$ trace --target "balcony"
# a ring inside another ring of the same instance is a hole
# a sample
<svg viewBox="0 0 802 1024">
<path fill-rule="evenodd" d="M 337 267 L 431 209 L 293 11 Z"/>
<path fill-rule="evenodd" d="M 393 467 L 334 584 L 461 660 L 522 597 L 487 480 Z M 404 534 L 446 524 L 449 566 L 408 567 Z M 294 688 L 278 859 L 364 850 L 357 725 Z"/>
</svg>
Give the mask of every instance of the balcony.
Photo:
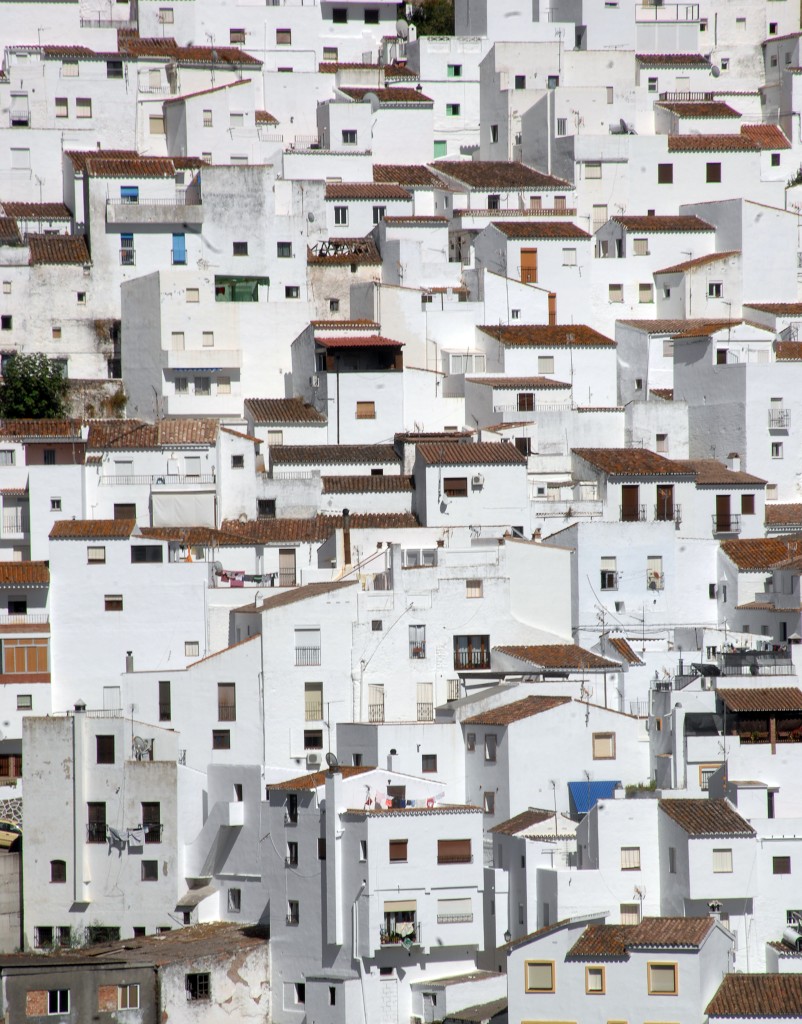
<svg viewBox="0 0 802 1024">
<path fill-rule="evenodd" d="M 200 226 L 203 222 L 203 209 L 200 192 L 197 188 L 189 188 L 185 190 L 178 190 L 170 197 L 110 198 L 106 200 L 106 222 L 110 225 L 185 225 Z"/>
<path fill-rule="evenodd" d="M 620 506 L 620 522 L 645 522 L 647 518 L 646 513 L 646 504 L 641 505 L 625 506 Z"/>
<path fill-rule="evenodd" d="M 400 923 L 395 925 L 395 930 L 390 930 L 386 927 L 380 929 L 380 946 L 405 945 L 420 945 L 420 925 L 416 922 L 410 923 Z"/>
<path fill-rule="evenodd" d="M 460 699 L 461 695 L 461 682 L 459 678 L 447 679 L 447 701 L 455 701 Z"/>
<path fill-rule="evenodd" d="M 681 506 L 674 504 L 673 506 L 669 505 L 656 505 L 654 508 L 654 520 L 659 522 L 664 521 L 673 522 L 678 528 L 682 522 Z"/>
<path fill-rule="evenodd" d="M 7 537 L 11 535 L 23 535 L 28 533 L 30 528 L 29 515 L 28 508 L 18 507 L 17 508 L 5 509 L 2 514 L 2 526 L 3 536 Z"/>
<path fill-rule="evenodd" d="M 107 827 L 105 822 L 89 822 L 87 825 L 87 844 L 105 844 L 106 840 Z"/>
<path fill-rule="evenodd" d="M 305 667 L 321 665 L 321 647 L 295 647 L 295 665 Z"/>
<path fill-rule="evenodd" d="M 121 475 L 109 474 L 99 477 L 99 484 L 103 486 L 139 486 L 196 487 L 200 485 L 214 486 L 216 482 L 215 474 L 201 474 L 189 475 L 164 473 L 166 474 L 154 475 L 143 474 L 137 475 Z"/>
<path fill-rule="evenodd" d="M 443 924 L 472 923 L 474 918 L 472 913 L 468 913 L 464 914 L 437 914 L 437 924 Z"/>
<path fill-rule="evenodd" d="M 712 514 L 712 530 L 714 534 L 739 534 L 741 531 L 741 518 L 740 514 Z"/>
<path fill-rule="evenodd" d="M 425 641 L 419 641 L 417 642 L 410 642 L 409 649 L 409 655 L 410 659 L 425 659 L 426 655 L 426 648 Z"/>
<path fill-rule="evenodd" d="M 208 370 L 222 368 L 237 368 L 241 366 L 242 355 L 240 349 L 226 348 L 209 347 L 194 349 L 171 349 L 166 352 L 168 369 L 179 370 Z M 196 386 L 195 394 L 200 394 Z"/>
<path fill-rule="evenodd" d="M 307 700 L 305 703 L 305 721 L 321 721 L 323 718 L 323 705 L 321 700 Z"/>
<path fill-rule="evenodd" d="M 368 704 L 368 717 L 370 723 L 384 723 L 384 703 Z"/>
<path fill-rule="evenodd" d="M 171 703 L 159 702 L 159 722 L 171 721 Z"/>
<path fill-rule="evenodd" d="M 768 430 L 781 430 L 786 431 L 790 429 L 791 419 L 791 411 L 788 409 L 770 409 L 768 412 Z"/>
<path fill-rule="evenodd" d="M 162 842 L 163 826 L 161 823 L 153 822 L 145 822 L 143 826 L 145 837 L 145 844 L 158 844 Z"/>
<path fill-rule="evenodd" d="M 424 722 L 433 721 L 433 703 L 425 703 L 417 702 L 417 721 Z"/>
<path fill-rule="evenodd" d="M 454 652 L 454 665 L 455 669 L 490 669 L 490 654 L 489 649 L 481 649 L 477 650 L 467 649 L 459 649 Z"/>
<path fill-rule="evenodd" d="M 49 614 L 45 612 L 37 613 L 11 614 L 0 615 L 0 630 L 5 631 L 10 631 L 14 630 L 23 631 L 48 632 L 46 629 L 40 629 L 37 627 L 45 627 L 49 626 Z"/>
<path fill-rule="evenodd" d="M 231 705 L 221 705 L 218 706 L 218 721 L 223 722 L 231 722 L 236 721 L 236 707 Z"/>
<path fill-rule="evenodd" d="M 655 2 L 651 3 L 638 4 L 635 8 L 636 22 L 656 22 L 660 23 L 689 22 L 699 21 L 699 5 L 694 3 L 685 3 L 667 4 Z"/>
<path fill-rule="evenodd" d="M 278 582 L 279 587 L 293 587 L 297 585 L 296 574 L 294 569 L 279 569 Z"/>
</svg>

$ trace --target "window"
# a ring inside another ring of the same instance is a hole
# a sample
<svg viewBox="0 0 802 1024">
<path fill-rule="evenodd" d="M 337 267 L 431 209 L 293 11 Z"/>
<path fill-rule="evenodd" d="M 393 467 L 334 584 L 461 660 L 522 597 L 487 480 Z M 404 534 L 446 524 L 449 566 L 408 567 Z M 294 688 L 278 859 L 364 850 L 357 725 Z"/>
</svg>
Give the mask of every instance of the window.
<svg viewBox="0 0 802 1024">
<path fill-rule="evenodd" d="M 56 118 L 64 118 L 69 117 L 68 98 L 64 97 L 56 97 L 55 102 L 55 114 Z"/>
<path fill-rule="evenodd" d="M 433 773 L 437 772 L 437 754 L 423 754 L 421 757 L 422 768 L 421 769 L 423 773 Z"/>
<path fill-rule="evenodd" d="M 617 560 L 615 556 L 602 556 L 600 562 L 600 586 L 601 590 L 617 590 Z"/>
<path fill-rule="evenodd" d="M 107 77 L 109 79 L 123 79 L 123 62 L 120 60 L 114 59 L 106 61 Z"/>
<path fill-rule="evenodd" d="M 471 599 L 483 598 L 483 579 L 468 579 L 466 582 L 466 598 Z"/>
<path fill-rule="evenodd" d="M 706 165 L 706 183 L 721 183 L 721 162 L 708 162 Z"/>
<path fill-rule="evenodd" d="M 141 863 L 141 879 L 143 882 L 158 881 L 158 860 L 143 860 Z"/>
<path fill-rule="evenodd" d="M 321 664 L 321 631 L 317 628 L 300 628 L 295 630 L 295 664 L 303 666 L 316 666 Z M 294 571 L 293 573 L 293 584 L 294 582 Z"/>
<path fill-rule="evenodd" d="M 443 490 L 446 497 L 468 497 L 467 477 L 463 478 L 445 477 L 443 481 Z"/>
<path fill-rule="evenodd" d="M 105 611 L 110 612 L 123 612 L 123 595 L 110 594 L 112 595 L 105 595 L 104 602 Z"/>
<path fill-rule="evenodd" d="M 447 67 L 447 77 L 451 78 L 455 78 L 462 77 L 462 65 L 456 64 L 449 64 Z"/>
<path fill-rule="evenodd" d="M 520 315 L 521 311 L 520 308 L 511 308 L 511 319 L 516 320 L 520 319 Z"/>
<path fill-rule="evenodd" d="M 772 153 L 770 160 L 772 167 L 779 167 L 781 163 L 781 157 L 780 153 Z"/>
<path fill-rule="evenodd" d="M 222 682 L 217 684 L 218 721 L 236 721 L 236 684 L 233 682 Z"/>
<path fill-rule="evenodd" d="M 229 913 L 240 913 L 241 907 L 241 890 L 238 888 L 229 888 L 227 892 L 227 908 Z"/>
<path fill-rule="evenodd" d="M 624 299 L 623 292 L 623 285 L 619 283 L 611 283 L 608 287 L 608 298 L 610 303 L 623 303 Z"/>
<path fill-rule="evenodd" d="M 245 461 L 244 454 L 234 454 L 231 458 L 231 463 L 232 469 L 244 469 Z"/>
<path fill-rule="evenodd" d="M 162 833 L 162 828 L 160 812 L 161 803 L 157 801 L 153 802 L 142 802 L 141 807 L 141 817 L 143 828 L 145 835 L 145 844 L 148 845 L 161 843 Z"/>
<path fill-rule="evenodd" d="M 165 7 L 167 8 L 160 8 L 158 14 L 158 21 L 162 24 L 174 24 L 174 12 L 173 8 Z"/>
<path fill-rule="evenodd" d="M 723 848 L 721 849 L 713 849 L 712 854 L 712 867 L 713 873 L 732 873 L 733 869 L 732 852 L 732 848 Z"/>
<path fill-rule="evenodd" d="M 673 847 L 668 847 L 668 869 L 670 874 L 676 874 L 676 849 Z"/>
<path fill-rule="evenodd" d="M 159 722 L 171 721 L 171 684 L 169 680 L 159 680 L 158 686 Z"/>
<path fill-rule="evenodd" d="M 791 875 L 791 860 L 790 856 L 776 856 L 772 858 L 772 870 L 774 875 Z"/>
<path fill-rule="evenodd" d="M 497 738 L 496 734 L 486 734 L 484 738 L 484 759 L 486 763 L 496 763 L 497 755 Z"/>
<path fill-rule="evenodd" d="M 550 993 L 555 991 L 554 961 L 525 961 L 525 987 L 527 993 Z"/>
<path fill-rule="evenodd" d="M 186 252 L 186 237 L 184 233 L 172 233 L 172 261 L 173 265 L 186 265 L 187 261 Z"/>
<path fill-rule="evenodd" d="M 210 973 L 206 972 L 204 973 L 197 973 L 187 974 L 185 979 L 186 985 L 186 997 L 188 1001 L 206 1000 L 211 998 L 211 990 Z"/>
<path fill-rule="evenodd" d="M 783 442 L 773 442 L 771 445 L 771 459 L 783 459 Z"/>
<path fill-rule="evenodd" d="M 603 759 L 615 759 L 616 755 L 616 740 L 615 733 L 594 733 L 592 739 L 594 760 Z"/>
<path fill-rule="evenodd" d="M 585 988 L 587 994 L 604 994 L 606 989 L 605 978 L 605 968 L 601 966 L 588 966 L 585 970 Z"/>
<path fill-rule="evenodd" d="M 673 184 L 673 164 L 667 163 L 662 163 L 657 165 L 657 178 L 658 184 Z"/>
<path fill-rule="evenodd" d="M 230 730 L 227 729 L 223 730 L 212 730 L 212 750 L 229 750 L 231 746 L 230 735 Z"/>
<path fill-rule="evenodd" d="M 384 218 L 386 214 L 386 206 L 374 206 L 372 212 L 372 216 L 373 224 L 376 225 L 380 223 Z"/>
<path fill-rule="evenodd" d="M 348 226 L 348 206 L 334 206 L 334 221 L 336 226 Z"/>
<path fill-rule="evenodd" d="M 559 75 L 548 75 L 547 80 L 547 89 L 556 89 L 559 85 Z"/>
<path fill-rule="evenodd" d="M 277 258 L 291 258 L 293 254 L 292 249 L 292 243 L 287 241 L 277 242 Z"/>
<path fill-rule="evenodd" d="M 61 68 L 61 77 L 79 77 L 79 65 L 77 61 L 63 61 Z"/>
<path fill-rule="evenodd" d="M 356 419 L 376 419 L 375 402 L 371 401 L 356 401 Z"/>
<path fill-rule="evenodd" d="M 96 764 L 115 764 L 115 739 L 114 735 L 96 735 Z"/>
<path fill-rule="evenodd" d="M 165 135 L 164 115 L 149 115 L 149 135 Z"/>
<path fill-rule="evenodd" d="M 643 304 L 654 303 L 653 287 L 652 283 L 639 283 L 638 287 L 639 303 Z"/>
<path fill-rule="evenodd" d="M 488 210 L 496 210 L 500 209 L 500 195 L 496 194 L 490 194 L 487 198 L 487 206 Z"/>
<path fill-rule="evenodd" d="M 648 77 L 647 90 L 650 93 L 654 93 L 658 92 L 658 77 Z"/>
<path fill-rule="evenodd" d="M 16 700 L 16 710 L 32 710 L 32 695 L 28 694 L 18 694 Z"/>
<path fill-rule="evenodd" d="M 656 964 L 652 963 L 647 965 L 648 977 L 648 994 L 677 995 L 677 964 Z"/>
<path fill-rule="evenodd" d="M 585 162 L 585 179 L 602 179 L 602 166 L 600 162 Z"/>
<path fill-rule="evenodd" d="M 209 396 L 211 393 L 211 378 L 208 376 L 198 376 L 194 378 L 194 392 L 196 396 Z"/>
<path fill-rule="evenodd" d="M 11 170 L 30 170 L 31 166 L 30 157 L 30 148 L 11 148 Z"/>
<path fill-rule="evenodd" d="M 52 860 L 50 863 L 50 879 L 51 883 L 66 883 L 66 862 L 62 860 Z"/>
<path fill-rule="evenodd" d="M 674 341 L 671 339 L 664 339 L 662 348 L 663 352 L 663 356 L 666 358 L 673 358 L 674 350 Z"/>
<path fill-rule="evenodd" d="M 7 314 L 0 317 L 0 329 L 8 331 L 13 329 L 13 320 L 12 315 Z"/>
<path fill-rule="evenodd" d="M 48 1015 L 52 1015 L 65 1013 L 69 1013 L 70 1009 L 70 995 L 69 990 L 64 989 L 48 990 Z"/>
<path fill-rule="evenodd" d="M 164 554 L 162 546 L 158 545 L 137 545 L 131 547 L 131 564 L 156 563 L 162 563 Z"/>
<path fill-rule="evenodd" d="M 234 241 L 232 247 L 233 256 L 248 256 L 248 241 Z"/>
<path fill-rule="evenodd" d="M 437 864 L 462 863 L 472 863 L 472 851 L 470 839 L 439 839 L 437 846 Z"/>
<path fill-rule="evenodd" d="M 334 8 L 332 11 L 332 21 L 336 24 L 348 24 L 348 12 L 347 8 Z"/>
<path fill-rule="evenodd" d="M 118 1009 L 138 1009 L 140 1004 L 139 999 L 139 984 L 123 984 L 118 986 Z"/>
<path fill-rule="evenodd" d="M 300 286 L 291 286 L 287 285 L 289 286 L 285 286 L 285 299 L 300 299 Z"/>
<path fill-rule="evenodd" d="M 105 843 L 106 839 L 106 806 L 105 802 L 88 802 L 87 807 L 88 822 L 87 829 L 87 842 L 97 844 Z"/>
<path fill-rule="evenodd" d="M 240 45 L 245 44 L 246 38 L 246 32 L 244 28 L 232 28 L 229 30 L 230 44 L 235 45 Z"/>
<path fill-rule="evenodd" d="M 476 743 L 476 734 L 472 732 L 466 734 L 466 752 L 474 752 Z"/>
<path fill-rule="evenodd" d="M 120 261 L 121 265 L 135 265 L 135 259 L 134 238 L 133 233 L 121 233 L 120 238 Z"/>
<path fill-rule="evenodd" d="M 76 300 L 78 305 L 86 305 L 86 292 L 76 292 Z"/>
<path fill-rule="evenodd" d="M 640 847 L 632 846 L 634 847 L 621 847 L 620 854 L 621 870 L 640 870 L 641 865 L 640 854 Z"/>
<path fill-rule="evenodd" d="M 229 124 L 230 128 L 239 128 L 244 126 L 244 114 L 241 112 L 231 112 L 229 115 Z"/>
<path fill-rule="evenodd" d="M 62 511 L 62 503 L 61 498 L 50 498 L 50 507 L 51 511 Z"/>
<path fill-rule="evenodd" d="M 497 124 L 490 124 L 490 139 L 491 143 L 497 143 L 499 139 L 499 132 Z"/>
<path fill-rule="evenodd" d="M 574 248 L 563 248 L 562 253 L 562 266 L 577 266 L 577 250 Z"/>
<path fill-rule="evenodd" d="M 563 117 L 558 117 L 556 120 L 556 135 L 559 137 L 565 136 L 567 133 L 567 118 Z"/>
<path fill-rule="evenodd" d="M 554 356 L 550 356 L 538 356 L 538 374 L 553 374 L 555 371 L 555 363 Z"/>
<path fill-rule="evenodd" d="M 339 312 L 340 308 L 340 300 L 332 297 L 329 301 L 329 312 Z"/>
<path fill-rule="evenodd" d="M 637 925 L 640 921 L 639 904 L 620 904 L 619 913 L 620 923 L 623 925 Z"/>
<path fill-rule="evenodd" d="M 669 450 L 668 439 L 668 435 L 663 433 L 656 435 L 656 452 L 662 454 L 667 454 Z"/>
<path fill-rule="evenodd" d="M 357 131 L 356 129 L 347 129 L 342 131 L 341 137 L 343 145 L 356 145 L 358 140 Z"/>
<path fill-rule="evenodd" d="M 483 798 L 483 810 L 485 814 L 493 816 L 495 812 L 495 792 L 491 791 L 485 791 Z"/>
</svg>

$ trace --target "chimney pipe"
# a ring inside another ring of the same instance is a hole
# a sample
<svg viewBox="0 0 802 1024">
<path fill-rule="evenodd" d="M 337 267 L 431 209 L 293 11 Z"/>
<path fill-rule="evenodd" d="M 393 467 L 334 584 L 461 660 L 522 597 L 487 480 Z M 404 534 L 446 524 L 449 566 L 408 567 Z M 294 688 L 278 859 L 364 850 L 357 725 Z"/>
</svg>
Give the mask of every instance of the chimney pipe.
<svg viewBox="0 0 802 1024">
<path fill-rule="evenodd" d="M 351 523 L 350 516 L 350 510 L 347 508 L 343 508 L 343 529 L 344 565 L 351 565 L 351 546 L 350 527 Z"/>
<path fill-rule="evenodd" d="M 132 652 L 130 650 L 126 652 L 125 667 L 126 673 L 132 673 L 134 670 L 134 660 Z"/>
</svg>

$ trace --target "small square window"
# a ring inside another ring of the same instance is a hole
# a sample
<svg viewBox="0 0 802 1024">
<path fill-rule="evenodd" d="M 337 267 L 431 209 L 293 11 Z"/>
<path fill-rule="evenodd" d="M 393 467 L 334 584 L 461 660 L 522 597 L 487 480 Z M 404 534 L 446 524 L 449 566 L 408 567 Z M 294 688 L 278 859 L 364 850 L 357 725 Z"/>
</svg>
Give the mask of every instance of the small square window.
<svg viewBox="0 0 802 1024">
<path fill-rule="evenodd" d="M 527 993 L 550 993 L 555 991 L 554 961 L 525 961 L 525 987 Z"/>
<path fill-rule="evenodd" d="M 189 303 L 199 303 L 199 288 L 188 287 L 185 294 L 186 302 Z"/>
<path fill-rule="evenodd" d="M 332 11 L 332 21 L 336 24 L 348 24 L 348 8 L 334 8 Z"/>
<path fill-rule="evenodd" d="M 647 89 L 649 93 L 658 93 L 658 77 L 648 77 Z"/>
<path fill-rule="evenodd" d="M 722 179 L 721 172 L 721 162 L 708 162 L 706 165 L 706 179 L 707 183 L 721 183 Z"/>
<path fill-rule="evenodd" d="M 446 106 L 446 116 L 451 117 L 455 117 L 460 116 L 461 111 L 461 107 L 459 103 L 447 103 Z"/>
<path fill-rule="evenodd" d="M 287 241 L 282 242 L 277 242 L 277 258 L 292 258 L 292 243 Z"/>
<path fill-rule="evenodd" d="M 86 305 L 86 292 L 76 292 L 76 298 L 77 304 L 82 305 Z"/>
<path fill-rule="evenodd" d="M 673 184 L 673 164 L 669 163 L 662 163 L 657 166 L 658 177 L 657 175 L 658 184 Z"/>
<path fill-rule="evenodd" d="M 141 863 L 141 879 L 143 882 L 158 881 L 158 860 L 143 860 Z"/>
<path fill-rule="evenodd" d="M 184 645 L 185 647 L 185 657 L 198 657 L 200 652 L 200 645 L 198 641 L 186 641 Z"/>
<path fill-rule="evenodd" d="M 483 579 L 468 579 L 466 582 L 466 598 L 473 599 L 483 597 Z"/>
<path fill-rule="evenodd" d="M 56 118 L 65 118 L 69 116 L 68 98 L 64 97 L 55 97 L 55 114 Z"/>
<path fill-rule="evenodd" d="M 462 65 L 456 64 L 449 64 L 447 67 L 447 77 L 453 78 L 462 77 Z"/>
<path fill-rule="evenodd" d="M 13 319 L 12 315 L 7 314 L 0 316 L 0 329 L 2 330 L 9 331 L 13 329 Z"/>
<path fill-rule="evenodd" d="M 229 750 L 231 747 L 230 734 L 230 730 L 226 729 L 212 730 L 212 749 L 217 750 Z"/>
<path fill-rule="evenodd" d="M 723 848 L 719 849 L 713 849 L 712 854 L 712 867 L 713 873 L 726 873 L 728 874 L 733 872 L 733 860 L 731 848 Z"/>
<path fill-rule="evenodd" d="M 514 80 L 514 86 L 515 90 L 522 90 L 526 89 L 526 74 L 516 74 Z"/>
<path fill-rule="evenodd" d="M 340 308 L 340 299 L 331 298 L 329 301 L 329 312 L 339 312 Z"/>
<path fill-rule="evenodd" d="M 741 494 L 741 515 L 755 515 L 755 494 Z"/>
<path fill-rule="evenodd" d="M 202 347 L 214 347 L 214 333 L 210 331 L 202 331 Z"/>
<path fill-rule="evenodd" d="M 50 507 L 51 511 L 62 511 L 62 502 L 61 498 L 54 497 L 50 499 Z"/>
<path fill-rule="evenodd" d="M 668 439 L 668 435 L 664 433 L 658 433 L 656 436 L 656 452 L 660 454 L 667 454 L 669 450 Z"/>
<path fill-rule="evenodd" d="M 229 31 L 229 41 L 231 45 L 243 45 L 246 41 L 246 32 L 244 28 L 231 28 Z"/>
<path fill-rule="evenodd" d="M 32 710 L 32 695 L 28 694 L 18 694 L 16 700 L 16 710 Z"/>
<path fill-rule="evenodd" d="M 291 45 L 292 41 L 292 30 L 288 28 L 283 28 L 281 29 L 276 29 L 275 38 L 276 36 L 276 45 Z"/>
<path fill-rule="evenodd" d="M 610 303 L 623 303 L 624 299 L 623 292 L 623 285 L 620 283 L 611 283 L 608 287 L 608 298 Z"/>
<path fill-rule="evenodd" d="M 640 870 L 641 866 L 640 847 L 620 847 L 620 865 L 622 871 Z"/>
<path fill-rule="evenodd" d="M 285 299 L 300 299 L 300 286 L 292 285 L 286 285 L 285 288 Z"/>
<path fill-rule="evenodd" d="M 783 459 L 783 442 L 773 442 L 771 445 L 771 459 Z"/>
<path fill-rule="evenodd" d="M 110 594 L 104 596 L 104 607 L 106 612 L 123 612 L 123 595 Z"/>
<path fill-rule="evenodd" d="M 588 966 L 585 973 L 586 975 L 585 981 L 586 993 L 590 995 L 601 994 L 605 994 L 605 968 L 602 966 Z"/>
<path fill-rule="evenodd" d="M 601 162 L 586 162 L 584 166 L 585 170 L 585 179 L 602 179 L 602 167 Z"/>
<path fill-rule="evenodd" d="M 607 732 L 605 733 L 593 733 L 592 741 L 593 749 L 593 760 L 612 760 L 616 758 L 616 740 L 615 733 Z"/>
<path fill-rule="evenodd" d="M 433 773 L 437 772 L 437 754 L 423 754 L 421 758 L 422 766 L 422 773 Z"/>
<path fill-rule="evenodd" d="M 245 463 L 245 459 L 243 454 L 234 454 L 231 458 L 231 465 L 233 469 L 244 469 Z"/>
<path fill-rule="evenodd" d="M 771 167 L 779 167 L 781 163 L 781 157 L 780 153 L 771 153 Z"/>
<path fill-rule="evenodd" d="M 234 256 L 248 256 L 248 241 L 233 241 L 233 247 L 232 251 Z"/>
<path fill-rule="evenodd" d="M 772 870 L 774 875 L 791 875 L 791 856 L 776 856 L 772 858 Z"/>
<path fill-rule="evenodd" d="M 649 964 L 647 968 L 648 972 L 648 994 L 667 995 L 677 995 L 677 964 Z"/>
<path fill-rule="evenodd" d="M 79 118 L 92 118 L 92 102 L 91 98 L 76 98 L 76 116 Z"/>
<path fill-rule="evenodd" d="M 164 115 L 149 115 L 149 131 L 150 135 L 165 135 Z"/>
<path fill-rule="evenodd" d="M 356 419 L 367 419 L 374 420 L 376 417 L 375 401 L 356 401 Z"/>
<path fill-rule="evenodd" d="M 336 226 L 348 226 L 348 206 L 334 206 L 334 221 Z"/>
</svg>

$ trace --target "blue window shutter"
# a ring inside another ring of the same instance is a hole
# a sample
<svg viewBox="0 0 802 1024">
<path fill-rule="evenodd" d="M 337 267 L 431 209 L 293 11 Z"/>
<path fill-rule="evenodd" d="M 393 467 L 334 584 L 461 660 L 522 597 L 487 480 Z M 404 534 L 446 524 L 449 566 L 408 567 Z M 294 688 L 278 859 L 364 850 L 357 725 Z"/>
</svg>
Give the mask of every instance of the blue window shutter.
<svg viewBox="0 0 802 1024">
<path fill-rule="evenodd" d="M 129 202 L 138 202 L 139 194 L 139 186 L 120 186 L 120 196 L 122 200 Z"/>
<path fill-rule="evenodd" d="M 173 234 L 173 264 L 186 264 L 186 251 L 185 234 Z"/>
</svg>

